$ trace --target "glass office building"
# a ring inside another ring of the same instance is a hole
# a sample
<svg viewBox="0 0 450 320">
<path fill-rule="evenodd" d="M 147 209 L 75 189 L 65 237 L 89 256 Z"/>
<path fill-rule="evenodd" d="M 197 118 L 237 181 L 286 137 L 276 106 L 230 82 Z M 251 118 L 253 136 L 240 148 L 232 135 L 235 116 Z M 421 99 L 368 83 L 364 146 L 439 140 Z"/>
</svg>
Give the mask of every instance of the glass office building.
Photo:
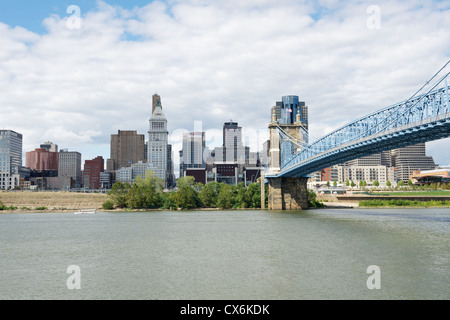
<svg viewBox="0 0 450 320">
<path fill-rule="evenodd" d="M 19 186 L 20 175 L 19 172 L 22 165 L 22 142 L 23 138 L 21 134 L 11 130 L 0 130 L 0 189 L 5 190 L 12 189 Z"/>
<path fill-rule="evenodd" d="M 282 124 L 295 124 L 298 112 L 300 115 L 300 119 L 306 129 L 308 129 L 308 106 L 306 106 L 304 101 L 299 101 L 299 97 L 295 95 L 291 95 L 287 96 L 283 96 L 281 101 L 277 101 L 272 111 L 275 113 L 277 121 Z"/>
</svg>

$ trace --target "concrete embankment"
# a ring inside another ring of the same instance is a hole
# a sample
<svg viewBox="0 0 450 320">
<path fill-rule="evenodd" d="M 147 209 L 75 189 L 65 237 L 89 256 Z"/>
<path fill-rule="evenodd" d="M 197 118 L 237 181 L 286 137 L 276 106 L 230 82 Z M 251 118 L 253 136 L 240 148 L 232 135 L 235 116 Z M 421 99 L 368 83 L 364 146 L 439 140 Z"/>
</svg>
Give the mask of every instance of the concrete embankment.
<svg viewBox="0 0 450 320">
<path fill-rule="evenodd" d="M 339 200 L 336 195 L 327 194 L 325 195 L 317 195 L 317 200 L 321 201 L 326 207 L 337 208 L 354 208 L 359 206 L 359 201 L 353 200 L 343 201 L 345 200 Z"/>
</svg>

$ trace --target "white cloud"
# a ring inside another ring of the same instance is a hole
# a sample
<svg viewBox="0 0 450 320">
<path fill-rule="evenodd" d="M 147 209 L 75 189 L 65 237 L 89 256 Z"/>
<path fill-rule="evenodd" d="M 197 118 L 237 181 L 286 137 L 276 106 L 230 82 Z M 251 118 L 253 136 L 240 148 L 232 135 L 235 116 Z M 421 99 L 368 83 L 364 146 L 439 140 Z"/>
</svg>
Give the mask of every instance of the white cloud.
<svg viewBox="0 0 450 320">
<path fill-rule="evenodd" d="M 0 23 L 0 101 L 1 111 L 0 126 L 24 133 L 24 151 L 32 150 L 44 141 L 52 139 L 59 146 L 84 152 L 84 142 L 94 158 L 93 145 L 98 145 L 98 155 L 109 158 L 109 136 L 119 130 L 134 130 L 146 134 L 150 115 L 152 94 L 156 92 L 161 96 L 170 131 L 178 129 L 192 130 L 196 120 L 202 121 L 204 130 L 221 130 L 223 122 L 232 119 L 248 130 L 254 132 L 264 131 L 270 119 L 270 108 L 284 95 L 296 94 L 309 105 L 310 127 L 315 136 L 364 115 L 407 98 L 449 59 L 450 9 L 439 8 L 432 2 L 378 1 L 381 11 L 381 29 L 367 29 L 367 3 L 359 1 L 323 1 L 300 4 L 296 1 L 153 1 L 147 6 L 126 10 L 100 1 L 96 11 L 82 13 L 81 29 L 69 30 L 66 24 L 67 16 L 50 16 L 43 22 L 49 32 L 39 35 L 19 27 L 13 28 Z M 448 139 L 433 143 L 432 153 L 444 162 L 450 162 L 448 155 L 443 156 L 442 145 L 448 149 Z M 174 147 L 181 145 L 172 140 Z"/>
</svg>

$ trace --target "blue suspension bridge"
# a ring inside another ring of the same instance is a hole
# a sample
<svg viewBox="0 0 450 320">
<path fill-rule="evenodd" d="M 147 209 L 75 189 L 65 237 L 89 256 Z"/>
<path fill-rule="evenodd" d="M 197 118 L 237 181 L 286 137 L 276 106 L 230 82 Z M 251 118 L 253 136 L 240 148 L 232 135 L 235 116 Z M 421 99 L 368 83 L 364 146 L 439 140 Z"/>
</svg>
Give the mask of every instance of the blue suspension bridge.
<svg viewBox="0 0 450 320">
<path fill-rule="evenodd" d="M 388 150 L 404 147 L 415 144 L 450 137 L 450 103 L 449 98 L 450 60 L 407 100 L 382 109 L 351 122 L 316 140 L 311 142 L 307 132 L 298 115 L 297 122 L 291 124 L 278 122 L 274 117 L 269 125 L 270 133 L 270 158 L 264 174 L 269 184 L 269 209 L 298 209 L 305 208 L 306 180 L 309 174 L 324 168 L 351 160 Z"/>
</svg>

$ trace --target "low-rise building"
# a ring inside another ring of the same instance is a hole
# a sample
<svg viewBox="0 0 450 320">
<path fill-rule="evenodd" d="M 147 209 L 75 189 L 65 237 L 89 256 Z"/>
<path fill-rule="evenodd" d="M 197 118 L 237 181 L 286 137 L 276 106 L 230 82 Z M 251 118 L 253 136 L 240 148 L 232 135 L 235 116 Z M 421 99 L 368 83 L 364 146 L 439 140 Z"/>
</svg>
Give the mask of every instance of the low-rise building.
<svg viewBox="0 0 450 320">
<path fill-rule="evenodd" d="M 444 168 L 440 169 L 432 170 L 422 170 L 424 171 L 418 170 L 413 172 L 409 179 L 413 184 L 417 185 L 421 185 L 433 183 L 449 183 L 450 181 L 450 169 Z"/>
</svg>

